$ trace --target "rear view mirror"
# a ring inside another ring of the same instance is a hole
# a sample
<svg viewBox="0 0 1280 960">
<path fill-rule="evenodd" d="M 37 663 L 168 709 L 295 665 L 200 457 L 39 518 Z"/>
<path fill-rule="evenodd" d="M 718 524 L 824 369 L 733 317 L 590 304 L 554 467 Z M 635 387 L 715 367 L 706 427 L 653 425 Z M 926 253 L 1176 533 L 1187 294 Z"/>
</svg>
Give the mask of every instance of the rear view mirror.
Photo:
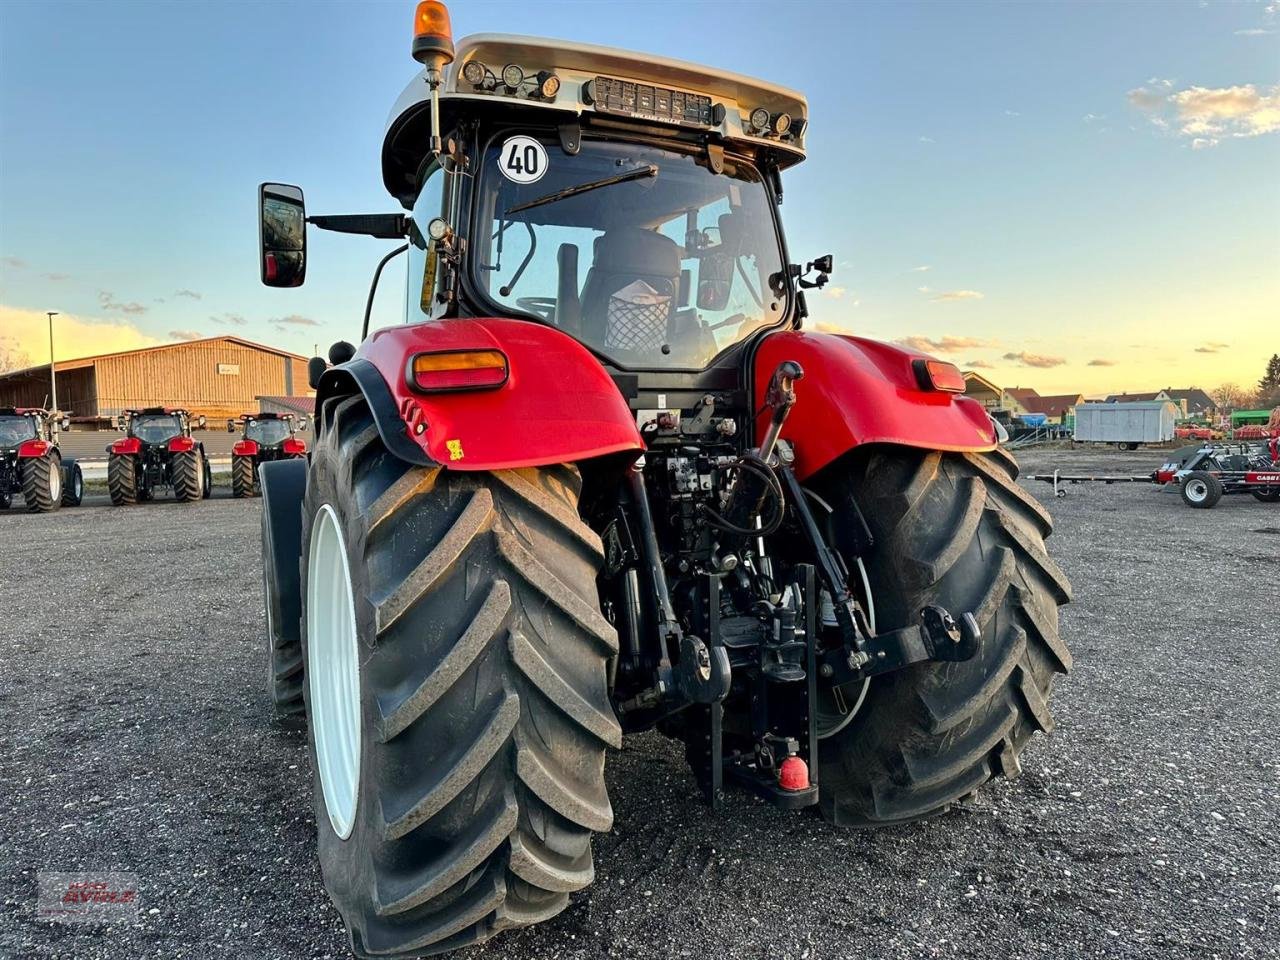
<svg viewBox="0 0 1280 960">
<path fill-rule="evenodd" d="M 298 431 L 305 431 L 308 425 L 308 421 L 306 417 L 302 417 L 298 419 L 296 427 Z"/>
<path fill-rule="evenodd" d="M 228 419 L 226 427 L 228 434 L 234 434 L 236 431 L 235 421 Z"/>
<path fill-rule="evenodd" d="M 60 429 L 64 431 L 69 430 L 71 422 L 70 417 L 63 417 L 60 423 Z"/>
<path fill-rule="evenodd" d="M 205 428 L 207 423 L 207 419 L 205 415 L 199 415 L 197 423 L 198 428 L 203 429 Z"/>
<path fill-rule="evenodd" d="M 295 186 L 265 182 L 259 188 L 260 252 L 259 258 L 262 282 L 269 287 L 294 287 L 302 285 L 305 278 L 306 245 L 305 240 L 305 208 L 302 190 Z"/>
<path fill-rule="evenodd" d="M 710 311 L 723 311 L 730 301 L 733 272 L 733 258 L 721 255 L 709 255 L 703 257 L 700 263 L 696 305 L 698 309 Z"/>
</svg>

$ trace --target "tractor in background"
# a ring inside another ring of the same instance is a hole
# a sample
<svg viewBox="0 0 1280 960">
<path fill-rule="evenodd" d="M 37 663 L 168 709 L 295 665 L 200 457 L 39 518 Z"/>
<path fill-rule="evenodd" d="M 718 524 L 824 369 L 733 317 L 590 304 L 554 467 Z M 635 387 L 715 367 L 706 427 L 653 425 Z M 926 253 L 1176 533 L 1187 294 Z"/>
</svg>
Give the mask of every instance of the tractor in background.
<svg viewBox="0 0 1280 960">
<path fill-rule="evenodd" d="M 1057 625 L 1070 586 L 1045 549 L 1051 518 L 1017 483 L 1018 469 L 955 365 L 889 343 L 805 329 L 807 295 L 827 282 L 834 258 L 791 259 L 780 220 L 784 173 L 805 159 L 809 108 L 798 91 L 676 60 L 577 43 L 483 33 L 454 45 L 443 3 L 425 0 L 417 8 L 412 51 L 422 66 L 390 113 L 380 167 L 400 213 L 308 216 L 299 186 L 259 185 L 259 276 L 270 287 L 298 287 L 306 278 L 308 226 L 396 241 L 375 272 L 403 253 L 405 322 L 340 344 L 310 361 L 316 436 L 308 459 L 263 464 L 260 471 L 269 689 L 277 713 L 306 716 L 321 874 L 360 957 L 405 957 L 450 951 L 556 915 L 593 879 L 592 836 L 613 826 L 604 762 L 626 734 L 655 729 L 681 743 L 695 784 L 716 809 L 729 788 L 749 791 L 782 809 L 816 808 L 835 825 L 879 827 L 938 815 L 994 777 L 1018 775 L 1027 742 L 1052 728 L 1050 688 L 1072 662 Z M 753 844 L 766 854 L 787 840 L 783 823 Z"/>
<path fill-rule="evenodd" d="M 306 418 L 295 418 L 292 414 L 258 413 L 243 415 L 236 420 L 228 420 L 227 429 L 230 434 L 242 430 L 242 437 L 233 446 L 231 478 L 233 496 L 237 498 L 250 498 L 258 495 L 258 469 L 261 464 L 280 460 L 304 457 L 306 453 L 306 443 L 295 435 L 306 428 Z"/>
<path fill-rule="evenodd" d="M 69 428 L 69 417 L 38 408 L 0 408 L 0 509 L 9 509 L 15 493 L 21 493 L 28 512 L 48 513 L 62 506 L 78 506 L 83 500 L 83 481 L 81 466 L 72 458 L 63 458 L 58 443 L 59 431 Z"/>
<path fill-rule="evenodd" d="M 193 427 L 205 427 L 206 419 L 179 408 L 152 407 L 127 410 L 113 422 L 126 435 L 108 446 L 108 492 L 114 505 L 132 505 L 154 499 L 158 489 L 168 486 L 177 500 L 191 502 L 210 498 L 212 490 L 211 467 L 202 442 L 197 441 L 192 434 Z"/>
</svg>

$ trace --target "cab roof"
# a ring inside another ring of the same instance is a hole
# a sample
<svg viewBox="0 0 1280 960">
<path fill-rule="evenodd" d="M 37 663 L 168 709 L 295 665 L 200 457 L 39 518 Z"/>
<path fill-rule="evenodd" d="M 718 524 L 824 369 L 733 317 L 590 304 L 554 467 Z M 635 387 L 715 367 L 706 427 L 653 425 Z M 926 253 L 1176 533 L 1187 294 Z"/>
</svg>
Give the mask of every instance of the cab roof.
<svg viewBox="0 0 1280 960">
<path fill-rule="evenodd" d="M 614 48 L 554 39 L 500 34 L 477 34 L 458 40 L 454 62 L 448 67 L 440 94 L 442 119 L 464 107 L 516 106 L 536 112 L 546 112 L 549 122 L 564 122 L 568 115 L 586 118 L 598 114 L 619 120 L 619 115 L 586 100 L 584 86 L 599 77 L 652 86 L 660 91 L 708 96 L 716 109 L 710 122 L 682 126 L 649 114 L 633 113 L 630 117 L 649 126 L 669 125 L 674 129 L 701 129 L 722 141 L 737 141 L 769 152 L 781 168 L 803 161 L 808 109 L 806 98 L 797 91 L 761 80 L 684 61 Z M 389 192 L 407 206 L 411 205 L 417 173 L 427 148 L 430 96 L 424 69 L 412 79 L 395 103 L 386 126 L 382 156 L 384 182 Z M 505 64 L 517 64 L 528 78 L 548 70 L 561 79 L 559 91 L 549 99 L 527 98 L 525 94 L 509 95 L 500 79 L 493 90 L 478 89 L 463 78 L 462 70 L 469 61 L 478 61 L 500 78 Z M 757 133 L 748 122 L 751 112 L 762 107 L 774 115 L 785 113 L 793 118 L 793 132 L 782 137 Z"/>
</svg>

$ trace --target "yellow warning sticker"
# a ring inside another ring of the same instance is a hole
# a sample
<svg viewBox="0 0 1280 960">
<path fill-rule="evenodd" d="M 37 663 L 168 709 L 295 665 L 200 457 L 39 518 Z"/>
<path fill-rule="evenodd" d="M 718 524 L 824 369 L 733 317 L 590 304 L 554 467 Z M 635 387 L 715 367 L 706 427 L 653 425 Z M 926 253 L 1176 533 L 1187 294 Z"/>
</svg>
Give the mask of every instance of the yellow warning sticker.
<svg viewBox="0 0 1280 960">
<path fill-rule="evenodd" d="M 446 446 L 450 456 L 450 461 L 457 461 L 464 458 L 464 454 L 461 442 L 459 439 L 446 440 Z"/>
</svg>

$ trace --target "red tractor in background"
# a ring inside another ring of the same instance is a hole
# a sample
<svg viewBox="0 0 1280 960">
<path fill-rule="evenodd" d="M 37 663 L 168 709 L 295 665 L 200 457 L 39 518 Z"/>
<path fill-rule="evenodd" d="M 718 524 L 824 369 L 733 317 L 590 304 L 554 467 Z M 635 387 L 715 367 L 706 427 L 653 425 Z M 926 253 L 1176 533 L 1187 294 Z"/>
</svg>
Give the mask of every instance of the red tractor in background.
<svg viewBox="0 0 1280 960">
<path fill-rule="evenodd" d="M 46 513 L 64 506 L 78 506 L 82 502 L 83 480 L 81 468 L 73 458 L 63 458 L 58 445 L 58 432 L 70 426 L 67 416 L 37 408 L 0 408 L 0 509 L 9 509 L 14 493 L 22 493 L 27 511 Z"/>
<path fill-rule="evenodd" d="M 113 505 L 129 505 L 152 500 L 158 487 L 169 486 L 176 500 L 192 502 L 210 498 L 212 490 L 211 468 L 202 443 L 192 436 L 192 426 L 204 427 L 207 419 L 177 408 L 152 407 L 127 410 L 114 422 L 126 435 L 108 446 L 108 491 Z"/>
<path fill-rule="evenodd" d="M 1070 586 L 1044 548 L 1052 521 L 1016 481 L 1018 469 L 954 365 L 868 338 L 805 331 L 806 293 L 826 283 L 832 257 L 791 261 L 779 217 L 784 172 L 804 159 L 809 110 L 803 95 L 768 83 L 670 59 L 581 44 L 485 34 L 453 44 L 443 4 L 418 4 L 413 53 L 424 66 L 394 106 L 383 143 L 382 178 L 405 213 L 308 217 L 299 187 L 268 182 L 259 188 L 261 280 L 272 287 L 300 286 L 307 270 L 306 226 L 402 241 L 376 268 L 405 253 L 406 323 L 369 334 L 311 361 L 316 439 L 310 457 L 260 467 L 271 698 L 280 714 L 306 714 L 322 874 L 359 956 L 440 954 L 555 915 L 594 878 L 591 836 L 612 826 L 604 759 L 626 734 L 655 728 L 682 743 L 696 783 L 717 808 L 730 784 L 787 809 L 814 807 L 836 825 L 877 826 L 937 815 L 994 776 L 1016 776 L 1026 742 L 1053 727 L 1048 705 L 1053 679 L 1072 664 L 1057 625 Z"/>
<path fill-rule="evenodd" d="M 236 433 L 238 423 L 243 437 L 233 445 L 231 478 L 233 497 L 248 498 L 258 496 L 258 470 L 261 464 L 286 459 L 305 457 L 307 444 L 295 434 L 306 429 L 306 418 L 295 418 L 292 414 L 258 413 L 242 415 L 238 420 L 227 420 L 228 433 Z"/>
</svg>

